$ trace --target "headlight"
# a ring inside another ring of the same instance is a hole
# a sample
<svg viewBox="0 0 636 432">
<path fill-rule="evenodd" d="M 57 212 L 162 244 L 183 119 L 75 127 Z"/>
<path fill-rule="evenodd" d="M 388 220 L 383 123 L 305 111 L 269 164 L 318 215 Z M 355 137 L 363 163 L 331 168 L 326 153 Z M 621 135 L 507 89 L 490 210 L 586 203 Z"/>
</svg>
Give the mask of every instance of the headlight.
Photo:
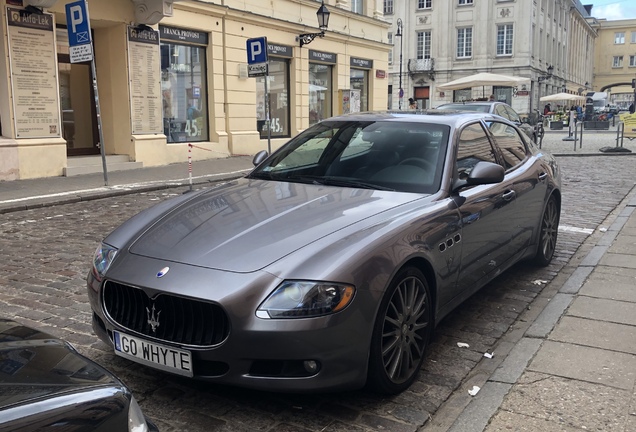
<svg viewBox="0 0 636 432">
<path fill-rule="evenodd" d="M 149 429 L 144 416 L 139 406 L 134 397 L 131 397 L 131 400 L 128 413 L 128 432 L 148 432 Z"/>
<path fill-rule="evenodd" d="M 356 289 L 351 285 L 324 282 L 304 281 L 284 281 L 259 307 L 256 314 L 259 318 L 302 318 L 322 316 L 337 312 L 344 309 L 352 300 Z"/>
<path fill-rule="evenodd" d="M 96 278 L 101 279 L 104 275 L 112 262 L 117 252 L 117 249 L 105 243 L 101 243 L 95 252 L 93 260 L 93 272 Z"/>
</svg>

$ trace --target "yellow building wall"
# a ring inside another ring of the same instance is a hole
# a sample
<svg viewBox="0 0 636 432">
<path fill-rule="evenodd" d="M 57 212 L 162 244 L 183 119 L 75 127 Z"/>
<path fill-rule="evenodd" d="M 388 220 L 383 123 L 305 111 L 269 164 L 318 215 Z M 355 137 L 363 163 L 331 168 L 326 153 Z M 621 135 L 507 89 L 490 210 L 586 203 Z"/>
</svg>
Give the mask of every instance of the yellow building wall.
<svg viewBox="0 0 636 432">
<path fill-rule="evenodd" d="M 246 39 L 266 36 L 269 42 L 294 47 L 290 65 L 289 101 L 290 107 L 290 136 L 294 136 L 309 126 L 309 92 L 308 49 L 335 53 L 338 57 L 334 70 L 332 94 L 333 115 L 339 112 L 338 90 L 349 88 L 350 56 L 374 60 L 373 70 L 369 70 L 369 109 L 384 109 L 387 104 L 387 80 L 374 78 L 376 69 L 386 70 L 389 46 L 385 44 L 388 24 L 372 17 L 359 15 L 335 6 L 335 0 L 325 1 L 331 13 L 331 20 L 324 38 L 316 38 L 312 43 L 301 48 L 296 40 L 297 34 L 317 31 L 316 11 L 321 3 L 302 0 L 251 0 L 195 1 L 183 0 L 173 4 L 174 16 L 162 19 L 161 25 L 208 32 L 207 65 L 207 89 L 209 141 L 197 143 L 191 154 L 194 160 L 235 155 L 250 155 L 267 148 L 267 140 L 260 139 L 256 123 L 256 79 L 240 77 L 241 67 L 247 63 Z M 186 161 L 188 156 L 187 143 L 169 143 L 163 134 L 134 136 L 132 132 L 127 47 L 127 25 L 135 21 L 134 6 L 132 0 L 89 0 L 88 4 L 94 38 L 94 45 L 105 154 L 126 154 L 133 161 L 143 162 L 146 167 Z M 0 180 L 61 175 L 67 161 L 65 140 L 61 139 L 37 140 L 14 140 L 12 132 L 10 90 L 10 71 L 6 59 L 6 20 L 3 17 L 4 41 L 1 45 L 5 60 L 0 66 L 0 106 L 4 138 L 0 138 Z M 65 24 L 65 0 L 59 0 L 49 11 L 59 24 Z M 272 151 L 286 142 L 288 137 L 271 140 Z"/>
</svg>

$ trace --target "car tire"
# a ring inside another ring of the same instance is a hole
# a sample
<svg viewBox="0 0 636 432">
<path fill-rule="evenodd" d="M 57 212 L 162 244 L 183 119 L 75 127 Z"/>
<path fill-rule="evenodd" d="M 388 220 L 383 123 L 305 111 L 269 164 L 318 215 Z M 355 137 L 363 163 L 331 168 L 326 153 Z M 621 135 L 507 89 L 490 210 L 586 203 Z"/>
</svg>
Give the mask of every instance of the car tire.
<svg viewBox="0 0 636 432">
<path fill-rule="evenodd" d="M 373 391 L 385 394 L 397 394 L 408 388 L 417 378 L 433 329 L 432 299 L 427 281 L 421 271 L 413 267 L 406 267 L 399 272 L 392 281 L 383 299 L 375 322 L 370 350 L 368 384 Z"/>
<path fill-rule="evenodd" d="M 557 200 L 554 196 L 551 196 L 546 205 L 541 220 L 537 250 L 533 260 L 535 264 L 541 266 L 547 266 L 551 261 L 554 254 L 558 235 L 558 228 L 560 217 L 560 209 Z"/>
</svg>

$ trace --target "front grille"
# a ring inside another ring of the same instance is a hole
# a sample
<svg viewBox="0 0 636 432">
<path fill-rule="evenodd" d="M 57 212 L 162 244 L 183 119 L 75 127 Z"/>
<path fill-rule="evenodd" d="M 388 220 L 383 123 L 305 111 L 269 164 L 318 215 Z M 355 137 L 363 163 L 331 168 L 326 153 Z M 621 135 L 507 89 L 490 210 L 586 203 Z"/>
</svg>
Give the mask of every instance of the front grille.
<svg viewBox="0 0 636 432">
<path fill-rule="evenodd" d="M 167 294 L 160 294 L 153 301 L 140 289 L 110 281 L 106 281 L 103 291 L 104 308 L 112 320 L 129 330 L 149 337 L 185 345 L 202 346 L 209 346 L 221 343 L 229 335 L 229 323 L 226 315 L 222 308 L 214 304 L 175 296 Z M 155 319 L 159 324 L 152 331 L 153 305 Z"/>
</svg>

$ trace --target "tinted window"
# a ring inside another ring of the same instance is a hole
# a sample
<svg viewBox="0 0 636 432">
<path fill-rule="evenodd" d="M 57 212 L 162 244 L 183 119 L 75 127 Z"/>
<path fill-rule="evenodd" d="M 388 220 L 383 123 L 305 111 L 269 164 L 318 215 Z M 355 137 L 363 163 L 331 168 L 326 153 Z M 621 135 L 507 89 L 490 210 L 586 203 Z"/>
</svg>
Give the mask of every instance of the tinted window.
<svg viewBox="0 0 636 432">
<path fill-rule="evenodd" d="M 497 163 L 494 151 L 487 134 L 480 123 L 474 123 L 464 128 L 460 135 L 458 144 L 457 161 L 457 168 L 458 176 L 461 180 L 467 177 L 478 162 L 483 161 Z"/>
<path fill-rule="evenodd" d="M 505 106 L 505 109 L 507 113 L 507 118 L 512 121 L 516 123 L 521 123 L 521 120 L 518 114 L 509 106 Z"/>
<path fill-rule="evenodd" d="M 270 180 L 371 189 L 387 189 L 405 192 L 432 193 L 439 189 L 450 130 L 449 126 L 429 123 L 398 121 L 324 121 L 303 132 L 280 149 L 251 173 L 250 177 Z"/>
<path fill-rule="evenodd" d="M 519 135 L 516 129 L 504 123 L 493 121 L 488 124 L 490 132 L 495 136 L 495 142 L 500 149 L 504 160 L 505 169 L 509 169 L 517 165 L 525 159 L 527 151 L 523 140 Z"/>
</svg>

